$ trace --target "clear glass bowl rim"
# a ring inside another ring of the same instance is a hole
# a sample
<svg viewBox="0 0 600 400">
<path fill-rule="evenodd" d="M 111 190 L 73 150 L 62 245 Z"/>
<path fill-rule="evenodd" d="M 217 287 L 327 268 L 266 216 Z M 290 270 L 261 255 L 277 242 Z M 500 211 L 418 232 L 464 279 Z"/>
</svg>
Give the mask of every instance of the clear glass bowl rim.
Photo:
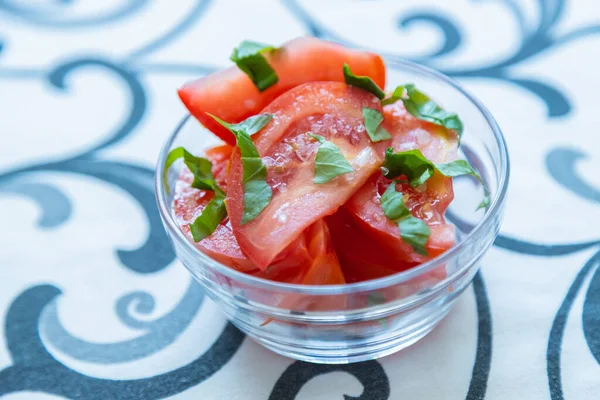
<svg viewBox="0 0 600 400">
<path fill-rule="evenodd" d="M 462 241 L 444 253 L 414 268 L 385 277 L 361 282 L 338 285 L 323 285 L 319 286 L 283 283 L 271 281 L 245 274 L 218 262 L 203 253 L 194 246 L 182 232 L 171 214 L 171 208 L 166 201 L 166 194 L 164 189 L 163 170 L 167 156 L 177 136 L 191 115 L 188 115 L 181 121 L 162 147 L 158 159 L 155 174 L 155 191 L 160 215 L 173 240 L 177 240 L 179 244 L 185 247 L 203 261 L 206 265 L 233 280 L 261 289 L 279 292 L 291 292 L 315 295 L 330 295 L 347 294 L 381 289 L 409 281 L 447 263 L 453 258 L 458 256 L 476 239 L 478 232 L 489 227 L 502 211 L 507 190 L 510 167 L 508 152 L 504 137 L 497 123 L 487 108 L 476 98 L 453 79 L 431 68 L 406 60 L 399 60 L 395 59 L 393 63 L 396 68 L 412 70 L 437 79 L 451 86 L 467 98 L 482 114 L 493 133 L 499 150 L 500 158 L 498 188 L 488 207 L 484 216 Z M 450 281 L 464 272 L 464 267 L 447 277 L 445 281 Z"/>
</svg>

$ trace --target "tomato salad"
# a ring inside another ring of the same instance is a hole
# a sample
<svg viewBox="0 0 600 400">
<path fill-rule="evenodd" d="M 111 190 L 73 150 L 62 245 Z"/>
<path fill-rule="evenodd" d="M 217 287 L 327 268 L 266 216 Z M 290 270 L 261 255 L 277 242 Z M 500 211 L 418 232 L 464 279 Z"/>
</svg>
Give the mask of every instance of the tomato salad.
<svg viewBox="0 0 600 400">
<path fill-rule="evenodd" d="M 482 181 L 467 161 L 457 158 L 463 124 L 456 114 L 446 111 L 413 84 L 405 84 L 385 93 L 386 69 L 381 56 L 308 37 L 301 37 L 278 47 L 246 41 L 233 51 L 231 59 L 236 65 L 184 85 L 178 93 L 185 106 L 199 122 L 223 140 L 224 144 L 207 150 L 202 157 L 177 147 L 168 155 L 165 171 L 177 160 L 183 159 L 185 166 L 174 188 L 174 211 L 182 230 L 195 244 L 198 249 L 217 261 L 241 272 L 273 281 L 311 285 L 341 284 L 383 277 L 411 268 L 439 255 L 453 246 L 456 240 L 454 227 L 445 220 L 445 211 L 454 198 L 452 178 L 461 175 L 470 175 Z M 488 203 L 487 192 L 480 207 Z"/>
</svg>

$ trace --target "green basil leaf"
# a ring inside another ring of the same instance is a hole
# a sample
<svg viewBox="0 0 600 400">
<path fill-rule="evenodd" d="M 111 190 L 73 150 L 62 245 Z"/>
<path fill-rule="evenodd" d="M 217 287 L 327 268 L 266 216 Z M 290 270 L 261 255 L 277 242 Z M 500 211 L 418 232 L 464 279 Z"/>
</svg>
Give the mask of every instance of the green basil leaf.
<svg viewBox="0 0 600 400">
<path fill-rule="evenodd" d="M 466 160 L 456 160 L 448 163 L 436 164 L 431 162 L 423 155 L 419 149 L 415 149 L 402 152 L 394 153 L 393 148 L 387 148 L 385 155 L 385 159 L 382 168 L 383 175 L 388 179 L 392 179 L 402 175 L 406 176 L 411 186 L 415 187 L 424 183 L 437 171 L 441 174 L 448 177 L 455 177 L 465 175 L 469 175 L 474 177 L 482 184 L 484 192 L 484 197 L 477 210 L 484 208 L 490 203 L 490 193 L 488 187 L 479 175 Z"/>
<path fill-rule="evenodd" d="M 397 86 L 394 91 L 390 97 L 381 101 L 382 106 L 395 103 L 396 101 L 401 100 L 405 90 L 405 86 Z"/>
<path fill-rule="evenodd" d="M 451 162 L 442 164 L 434 164 L 436 169 L 441 173 L 446 176 L 452 177 L 464 175 L 470 175 L 480 180 L 482 179 L 479 176 L 469 163 L 465 160 L 456 160 Z"/>
<path fill-rule="evenodd" d="M 242 225 L 256 218 L 269 203 L 272 197 L 272 189 L 265 180 L 251 180 L 244 183 L 244 210 L 241 222 Z"/>
<path fill-rule="evenodd" d="M 258 216 L 262 210 L 267 207 L 272 197 L 272 190 L 266 181 L 267 174 L 266 169 L 254 144 L 250 135 L 259 131 L 272 120 L 272 114 L 262 114 L 251 117 L 238 124 L 230 124 L 211 114 L 207 114 L 233 133 L 236 138 L 237 145 L 240 151 L 243 170 L 244 204 L 244 209 L 241 222 L 242 225 L 252 220 Z"/>
<path fill-rule="evenodd" d="M 490 193 L 489 189 L 483 180 L 466 160 L 458 160 L 443 164 L 435 164 L 435 168 L 442 174 L 449 177 L 454 177 L 464 175 L 468 175 L 472 176 L 478 180 L 483 187 L 484 192 L 484 196 L 481 202 L 476 209 L 477 210 L 484 208 L 488 206 L 490 202 Z"/>
<path fill-rule="evenodd" d="M 254 180 L 266 180 L 266 168 L 263 164 L 261 158 L 257 157 L 241 157 L 242 164 L 244 173 L 242 183 L 244 184 L 247 182 Z"/>
<path fill-rule="evenodd" d="M 344 78 L 346 84 L 357 87 L 361 89 L 365 90 L 373 94 L 381 100 L 385 97 L 385 93 L 370 77 L 366 76 L 358 76 L 354 75 L 347 64 L 344 64 L 343 69 Z"/>
<path fill-rule="evenodd" d="M 206 205 L 201 214 L 189 225 L 192 236 L 195 242 L 197 242 L 211 235 L 215 230 L 227 214 L 224 202 L 225 194 L 218 186 L 212 173 L 212 163 L 207 159 L 194 156 L 182 147 L 179 147 L 172 150 L 167 156 L 163 173 L 165 185 L 168 193 L 167 176 L 168 170 L 176 160 L 183 158 L 186 165 L 194 175 L 194 179 L 191 186 L 198 189 L 212 191 L 215 193 L 213 199 Z"/>
<path fill-rule="evenodd" d="M 365 107 L 362 110 L 364 119 L 365 127 L 368 134 L 372 142 L 377 142 L 390 139 L 392 138 L 391 134 L 381 126 L 384 118 L 382 114 L 378 110 Z"/>
<path fill-rule="evenodd" d="M 202 157 L 196 157 L 194 156 L 182 147 L 178 147 L 170 151 L 170 152 L 167 156 L 163 173 L 163 179 L 167 193 L 169 193 L 168 180 L 168 170 L 176 160 L 183 158 L 186 165 L 190 170 L 193 173 L 194 179 L 191 186 L 198 189 L 213 191 L 216 185 L 212 171 L 212 164 L 209 160 Z"/>
<path fill-rule="evenodd" d="M 238 47 L 234 49 L 230 58 L 252 81 L 261 92 L 278 82 L 278 77 L 276 73 L 262 53 L 266 51 L 274 51 L 276 48 L 270 45 L 249 41 L 243 41 Z"/>
<path fill-rule="evenodd" d="M 322 136 L 309 133 L 309 135 L 317 140 L 321 143 L 317 152 L 315 160 L 315 176 L 313 180 L 314 184 L 321 184 L 326 183 L 338 176 L 341 175 L 354 172 L 351 166 L 342 153 L 339 147 L 327 140 Z"/>
<path fill-rule="evenodd" d="M 402 175 L 406 176 L 411 186 L 415 187 L 424 183 L 433 175 L 435 168 L 434 164 L 425 158 L 419 149 L 410 150 L 402 152 L 394 153 L 393 148 L 387 148 L 385 155 L 385 159 L 382 168 L 383 175 L 388 179 L 392 179 Z"/>
<path fill-rule="evenodd" d="M 252 116 L 237 124 L 230 124 L 215 116 L 209 113 L 206 114 L 208 115 L 235 135 L 238 132 L 242 132 L 249 136 L 251 136 L 259 131 L 267 125 L 273 119 L 273 114 L 260 114 Z M 242 151 L 253 151 L 252 147 L 256 152 L 254 156 L 259 156 L 252 142 L 251 140 L 249 144 L 244 146 L 244 149 L 239 149 Z M 243 156 L 248 156 L 247 154 Z"/>
<path fill-rule="evenodd" d="M 407 111 L 416 118 L 436 124 L 452 130 L 456 131 L 460 141 L 464 128 L 462 122 L 456 113 L 452 113 L 444 110 L 436 103 L 425 94 L 417 89 L 413 84 L 407 84 L 402 86 L 397 87 L 390 98 L 383 100 L 382 105 L 391 104 L 398 100 L 402 100 Z"/>
<path fill-rule="evenodd" d="M 185 163 L 193 174 L 195 176 L 191 186 L 197 189 L 206 190 L 213 190 L 216 185 L 212 171 L 212 163 L 207 159 L 200 157 L 195 157 L 186 151 L 184 158 Z"/>
<path fill-rule="evenodd" d="M 394 221 L 404 218 L 408 217 L 410 215 L 410 211 L 408 209 L 405 205 L 403 195 L 395 190 L 395 182 L 392 182 L 388 188 L 380 198 L 380 203 L 386 217 Z"/>
<path fill-rule="evenodd" d="M 481 202 L 478 206 L 476 210 L 482 209 L 487 207 L 490 203 L 490 194 L 488 189 L 484 185 L 484 189 L 486 193 L 485 192 L 484 197 Z"/>
<path fill-rule="evenodd" d="M 431 233 L 430 229 L 424 221 L 413 216 L 405 205 L 403 196 L 401 192 L 396 191 L 396 183 L 392 182 L 380 199 L 382 210 L 387 218 L 397 223 L 400 231 L 400 236 L 404 242 L 410 245 L 416 253 L 427 256 L 427 251 L 425 247 Z"/>
<path fill-rule="evenodd" d="M 213 234 L 216 229 L 224 218 L 226 217 L 227 213 L 225 205 L 225 194 L 221 189 L 216 188 L 214 196 L 202 211 L 201 215 L 199 216 L 189 225 L 192 236 L 195 242 L 197 242 Z"/>
<path fill-rule="evenodd" d="M 173 163 L 177 160 L 183 157 L 185 149 L 181 146 L 170 151 L 167 156 L 163 170 L 163 178 L 164 188 L 167 193 L 170 193 L 170 189 L 168 183 L 168 172 Z"/>
<path fill-rule="evenodd" d="M 400 235 L 403 241 L 411 246 L 415 252 L 421 255 L 427 256 L 428 254 L 425 246 L 431 234 L 431 230 L 424 221 L 411 215 L 411 216 L 398 221 L 398 225 L 400 230 Z"/>
<path fill-rule="evenodd" d="M 444 164 L 435 164 L 437 170 L 444 175 L 453 177 L 463 175 L 470 175 L 476 178 L 482 185 L 484 189 L 484 196 L 480 204 L 478 205 L 477 210 L 484 208 L 488 206 L 490 202 L 490 193 L 488 187 L 482 179 L 472 167 L 466 160 L 457 160 L 452 162 Z"/>
<path fill-rule="evenodd" d="M 273 114 L 269 114 L 265 113 L 252 116 L 241 122 L 237 124 L 228 125 L 228 129 L 238 131 L 243 131 L 246 135 L 251 136 L 259 131 L 265 127 L 273 118 Z"/>
</svg>

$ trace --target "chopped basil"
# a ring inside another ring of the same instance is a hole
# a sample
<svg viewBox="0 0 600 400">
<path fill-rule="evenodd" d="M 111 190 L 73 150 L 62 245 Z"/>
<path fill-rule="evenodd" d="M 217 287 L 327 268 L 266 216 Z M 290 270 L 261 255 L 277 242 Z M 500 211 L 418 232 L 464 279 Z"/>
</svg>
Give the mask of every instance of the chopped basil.
<svg viewBox="0 0 600 400">
<path fill-rule="evenodd" d="M 457 132 L 459 140 L 463 132 L 463 125 L 456 113 L 447 112 L 425 94 L 417 89 L 413 84 L 405 84 L 407 85 L 397 87 L 394 91 L 391 97 L 382 101 L 382 105 L 391 104 L 398 100 L 402 100 L 407 111 L 412 115 L 419 119 L 439 125 Z"/>
<path fill-rule="evenodd" d="M 168 173 L 170 168 L 175 161 L 184 156 L 184 151 L 185 151 L 183 147 L 179 147 L 170 151 L 166 159 L 162 174 L 163 182 L 166 193 L 170 193 L 170 190 L 168 182 Z"/>
<path fill-rule="evenodd" d="M 397 86 L 394 91 L 390 97 L 381 101 L 382 106 L 389 105 L 387 104 L 392 104 L 401 99 L 402 99 L 403 93 L 404 95 L 405 87 L 403 86 Z"/>
<path fill-rule="evenodd" d="M 241 223 L 242 225 L 256 218 L 260 213 L 270 202 L 272 195 L 272 190 L 266 181 L 266 170 L 263 166 L 259 174 L 255 175 L 253 180 L 243 180 L 244 190 L 244 211 Z"/>
<path fill-rule="evenodd" d="M 204 158 L 194 156 L 182 147 L 178 147 L 170 151 L 167 157 L 163 173 L 163 179 L 167 193 L 169 192 L 167 173 L 172 164 L 178 159 L 183 158 L 186 165 L 190 170 L 193 173 L 194 179 L 191 186 L 198 189 L 205 190 L 213 190 L 216 185 L 212 171 L 212 163 L 208 160 Z"/>
<path fill-rule="evenodd" d="M 381 206 L 383 211 L 387 218 L 397 223 L 400 231 L 400 236 L 405 243 L 409 244 L 416 253 L 426 256 L 428 255 L 427 251 L 425 247 L 431 233 L 430 229 L 424 221 L 413 216 L 405 205 L 403 196 L 401 192 L 396 191 L 396 183 L 393 181 L 381 197 Z"/>
<path fill-rule="evenodd" d="M 238 124 L 234 124 L 230 125 L 230 128 L 239 131 L 244 131 L 247 135 L 251 136 L 259 131 L 263 128 L 272 120 L 273 116 L 272 114 L 260 114 L 250 117 L 243 121 Z"/>
<path fill-rule="evenodd" d="M 278 82 L 278 77 L 276 73 L 262 53 L 266 51 L 271 51 L 276 50 L 274 46 L 250 41 L 243 41 L 238 47 L 234 49 L 230 58 L 252 81 L 261 92 Z"/>
<path fill-rule="evenodd" d="M 426 182 L 433 174 L 435 169 L 435 165 L 425 158 L 419 149 L 411 150 L 395 153 L 391 147 L 386 150 L 384 163 L 382 167 L 383 174 L 387 179 L 392 179 L 402 175 L 406 176 L 411 186 L 416 187 Z"/>
<path fill-rule="evenodd" d="M 369 92 L 373 94 L 381 100 L 385 97 L 385 93 L 370 77 L 366 76 L 358 76 L 354 75 L 347 64 L 344 64 L 343 69 L 344 78 L 346 84 L 360 88 Z"/>
<path fill-rule="evenodd" d="M 438 164 L 434 164 L 437 170 L 441 173 L 446 176 L 452 177 L 464 175 L 470 175 L 476 178 L 481 181 L 480 177 L 472 167 L 466 160 L 456 160 L 448 163 Z"/>
<path fill-rule="evenodd" d="M 439 164 L 432 163 L 423 155 L 419 149 L 415 149 L 402 152 L 394 153 L 393 148 L 387 148 L 385 155 L 385 160 L 381 170 L 387 179 L 392 179 L 402 175 L 406 176 L 411 186 L 415 187 L 424 183 L 437 171 L 441 174 L 448 177 L 455 177 L 465 175 L 470 175 L 474 177 L 483 185 L 484 191 L 484 198 L 477 209 L 486 207 L 489 203 L 489 190 L 479 175 L 466 160 L 458 160 L 447 163 Z"/>
<path fill-rule="evenodd" d="M 354 172 L 351 166 L 341 152 L 339 147 L 327 140 L 322 136 L 309 133 L 309 135 L 317 140 L 321 143 L 317 152 L 315 160 L 315 176 L 313 180 L 314 184 L 321 184 L 326 183 L 338 176 L 344 174 Z"/>
<path fill-rule="evenodd" d="M 272 120 L 272 115 L 268 114 L 262 114 L 251 117 L 238 124 L 230 124 L 213 115 L 208 114 L 220 124 L 229 130 L 235 135 L 238 147 L 240 151 L 243 170 L 243 178 L 242 182 L 244 189 L 244 208 L 241 223 L 242 225 L 254 219 L 270 202 L 272 195 L 272 190 L 266 181 L 267 173 L 266 169 L 254 144 L 251 139 L 251 135 L 259 131 Z"/>
<path fill-rule="evenodd" d="M 392 138 L 391 134 L 381 126 L 384 118 L 382 114 L 378 110 L 365 107 L 362 109 L 363 114 L 365 127 L 368 134 L 372 141 L 373 142 L 377 142 L 390 139 Z"/>
<path fill-rule="evenodd" d="M 217 187 L 215 187 L 214 196 L 204 208 L 200 216 L 199 216 L 189 225 L 192 236 L 195 242 L 197 242 L 211 235 L 216 229 L 224 218 L 226 217 L 227 213 L 225 205 L 225 193 Z"/>
<path fill-rule="evenodd" d="M 213 198 L 204 208 L 201 214 L 189 225 L 192 236 L 195 242 L 197 242 L 211 235 L 215 230 L 227 214 L 224 202 L 225 194 L 218 186 L 212 173 L 212 163 L 207 159 L 194 156 L 182 147 L 174 148 L 168 155 L 163 172 L 167 193 L 169 190 L 167 183 L 167 176 L 168 170 L 176 160 L 183 158 L 184 162 L 193 174 L 194 178 L 191 186 L 201 190 L 213 191 L 215 193 Z"/>
<path fill-rule="evenodd" d="M 485 190 L 484 197 L 478 206 L 476 210 L 479 210 L 487 207 L 490 203 L 490 195 L 489 191 L 485 185 L 484 188 L 484 192 Z"/>
</svg>

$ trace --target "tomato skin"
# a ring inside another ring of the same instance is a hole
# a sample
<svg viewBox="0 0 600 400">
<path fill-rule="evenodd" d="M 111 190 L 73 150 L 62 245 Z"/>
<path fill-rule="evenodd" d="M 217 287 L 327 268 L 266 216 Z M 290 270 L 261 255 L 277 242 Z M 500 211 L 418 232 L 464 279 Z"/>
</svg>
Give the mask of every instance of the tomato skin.
<svg viewBox="0 0 600 400">
<path fill-rule="evenodd" d="M 254 220 L 242 225 L 243 203 L 243 170 L 239 150 L 233 149 L 228 178 L 229 189 L 226 204 L 234 233 L 244 253 L 262 270 L 307 227 L 322 218 L 335 212 L 368 178 L 380 166 L 382 160 L 377 154 L 365 130 L 362 112 L 363 107 L 380 108 L 380 102 L 375 96 L 363 90 L 336 82 L 317 82 L 298 86 L 279 97 L 262 111 L 274 115 L 272 121 L 252 138 L 264 162 L 271 160 L 267 167 L 267 181 L 273 190 L 273 195 L 269 204 Z M 307 135 L 309 131 L 323 136 L 336 144 L 354 169 L 354 173 L 339 176 L 324 184 L 314 184 L 314 158 L 319 144 Z"/>
<path fill-rule="evenodd" d="M 389 251 L 370 235 L 362 231 L 346 208 L 340 208 L 336 213 L 326 218 L 326 221 L 331 233 L 331 238 L 345 278 L 347 282 L 357 282 L 384 277 L 409 269 L 418 264 L 409 262 L 402 258 L 396 257 L 394 253 Z"/>
<path fill-rule="evenodd" d="M 307 285 L 322 285 L 345 284 L 346 281 L 336 254 L 334 250 L 330 231 L 326 222 L 322 219 L 317 221 L 305 230 L 301 236 L 305 241 L 311 260 L 302 273 L 300 278 L 292 282 Z M 286 295 L 277 306 L 284 309 L 292 309 L 296 311 L 315 311 L 342 310 L 346 307 L 346 295 L 339 295 L 317 296 L 292 293 Z M 262 324 L 263 326 L 273 321 L 273 319 L 269 319 Z"/>
<path fill-rule="evenodd" d="M 382 244 L 375 238 L 367 234 L 358 227 L 354 219 L 344 207 L 333 215 L 325 218 L 330 229 L 336 253 L 339 258 L 344 275 L 348 283 L 358 282 L 387 277 L 415 267 L 419 264 L 407 262 Z M 445 265 L 441 265 L 434 269 L 416 276 L 405 282 L 377 290 L 381 302 L 405 298 L 410 295 L 438 283 L 447 277 Z M 372 306 L 373 304 L 368 297 L 362 300 L 362 307 Z M 352 299 L 355 306 L 361 305 L 361 298 Z"/>
<path fill-rule="evenodd" d="M 319 220 L 312 225 L 305 231 L 305 235 L 308 245 L 308 250 L 312 260 L 311 266 L 303 277 L 301 283 L 309 285 L 318 285 L 341 284 L 346 283 L 337 255 L 334 251 L 329 229 L 324 220 Z"/>
<path fill-rule="evenodd" d="M 230 123 L 236 123 L 256 114 L 279 95 L 303 83 L 321 81 L 333 81 L 344 82 L 342 69 L 345 62 L 349 65 L 354 74 L 370 76 L 381 88 L 385 88 L 385 66 L 381 57 L 373 53 L 348 49 L 340 45 L 310 37 L 300 37 L 285 44 L 281 50 L 264 54 L 278 75 L 280 81 L 260 93 L 248 76 L 236 66 L 216 72 L 197 80 L 185 84 L 177 93 L 190 113 L 206 127 L 227 143 L 234 145 L 236 140 L 231 133 L 206 114 L 210 113 Z"/>
<path fill-rule="evenodd" d="M 267 269 L 262 270 L 253 265 L 254 270 L 245 272 L 251 275 L 265 279 L 274 281 L 297 284 L 301 284 L 312 264 L 313 258 L 308 248 L 306 235 L 301 235 L 285 249 Z"/>
<path fill-rule="evenodd" d="M 396 188 L 404 194 L 406 205 L 414 216 L 425 221 L 431 230 L 431 234 L 426 246 L 428 256 L 416 254 L 411 247 L 402 241 L 398 225 L 386 217 L 381 209 L 380 198 L 392 181 L 377 172 L 355 194 L 345 205 L 358 227 L 396 256 L 410 263 L 422 263 L 442 253 L 455 244 L 455 228 L 445 222 L 444 213 L 454 197 L 452 185 L 452 179 L 436 173 L 420 188 L 413 188 L 406 184 L 398 184 Z M 437 163 L 448 162 L 457 159 L 457 137 L 455 133 L 437 125 L 416 119 L 405 110 L 401 101 L 384 107 L 384 127 L 392 134 L 392 139 L 377 144 L 377 149 L 380 155 L 390 146 L 396 151 L 403 151 L 418 148 L 430 160 Z"/>
</svg>

